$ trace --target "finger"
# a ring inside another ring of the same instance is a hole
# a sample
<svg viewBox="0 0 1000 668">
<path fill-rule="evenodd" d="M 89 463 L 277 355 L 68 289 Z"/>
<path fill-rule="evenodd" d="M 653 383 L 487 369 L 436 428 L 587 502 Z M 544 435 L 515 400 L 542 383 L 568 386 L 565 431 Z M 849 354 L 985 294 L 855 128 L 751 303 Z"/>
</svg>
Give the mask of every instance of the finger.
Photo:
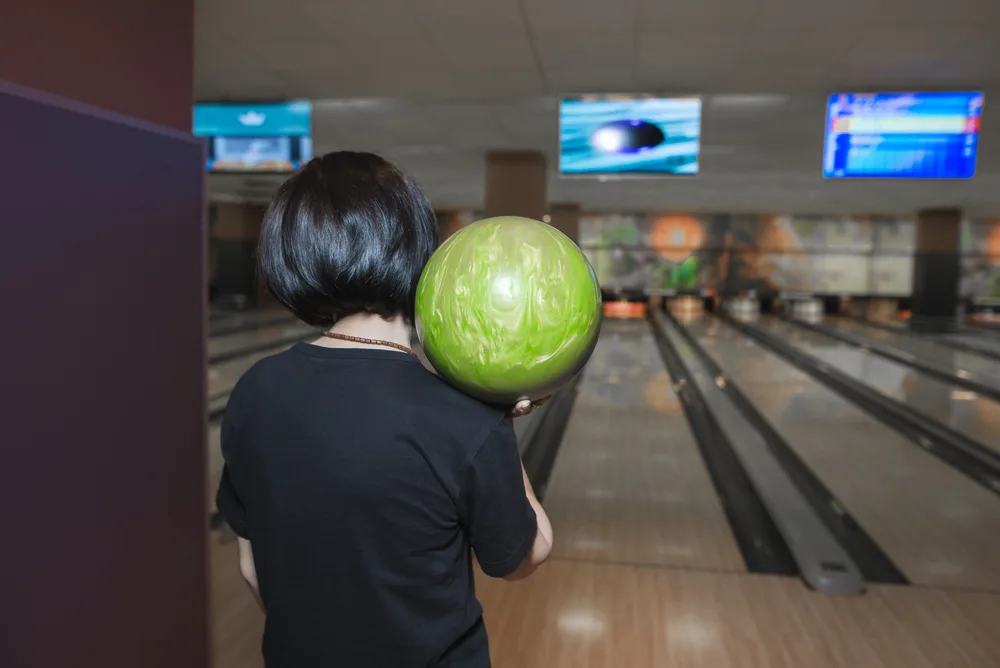
<svg viewBox="0 0 1000 668">
<path fill-rule="evenodd" d="M 530 401 L 526 400 L 521 400 L 516 403 L 513 410 L 513 414 L 516 416 L 522 416 L 526 415 L 530 413 L 532 409 L 532 405 Z"/>
</svg>

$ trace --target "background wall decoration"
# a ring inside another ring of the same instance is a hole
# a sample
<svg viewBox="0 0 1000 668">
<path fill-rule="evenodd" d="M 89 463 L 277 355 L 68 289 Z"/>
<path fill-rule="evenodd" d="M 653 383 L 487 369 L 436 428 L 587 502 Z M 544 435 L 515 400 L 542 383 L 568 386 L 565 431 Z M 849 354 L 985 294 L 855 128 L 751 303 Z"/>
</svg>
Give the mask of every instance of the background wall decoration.
<svg viewBox="0 0 1000 668">
<path fill-rule="evenodd" d="M 1000 299 L 1000 219 L 967 221 L 963 228 L 961 247 L 963 255 L 962 262 L 962 271 L 961 294 L 966 297 L 996 299 Z"/>
<path fill-rule="evenodd" d="M 782 214 L 760 215 L 697 215 L 681 213 L 649 214 L 587 214 L 581 219 L 580 243 L 605 287 L 615 289 L 715 290 L 726 293 L 755 290 L 763 294 L 790 291 L 830 294 L 909 296 L 911 289 L 916 230 L 912 220 L 865 216 L 833 217 Z M 963 296 L 1000 295 L 1000 221 L 967 221 L 963 226 Z"/>
</svg>

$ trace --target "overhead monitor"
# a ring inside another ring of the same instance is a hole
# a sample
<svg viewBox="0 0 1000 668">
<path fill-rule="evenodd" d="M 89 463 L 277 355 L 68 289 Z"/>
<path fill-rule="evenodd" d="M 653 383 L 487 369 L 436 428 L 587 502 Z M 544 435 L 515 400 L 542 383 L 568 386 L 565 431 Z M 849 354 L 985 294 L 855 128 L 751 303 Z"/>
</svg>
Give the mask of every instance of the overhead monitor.
<svg viewBox="0 0 1000 668">
<path fill-rule="evenodd" d="M 701 118 L 701 99 L 694 97 L 677 98 L 604 96 L 564 99 L 560 106 L 560 173 L 566 176 L 622 176 L 635 175 L 658 176 L 693 175 L 698 173 Z"/>
<path fill-rule="evenodd" d="M 194 134 L 207 138 L 207 169 L 211 172 L 292 172 L 312 158 L 311 119 L 311 105 L 307 100 L 281 103 L 212 103 L 196 104 L 194 108 Z"/>
<path fill-rule="evenodd" d="M 830 96 L 828 104 L 824 160 L 824 175 L 829 178 L 877 178 L 956 179 L 972 178 L 975 171 L 983 94 L 976 92 L 927 92 L 921 93 L 836 94 Z"/>
</svg>

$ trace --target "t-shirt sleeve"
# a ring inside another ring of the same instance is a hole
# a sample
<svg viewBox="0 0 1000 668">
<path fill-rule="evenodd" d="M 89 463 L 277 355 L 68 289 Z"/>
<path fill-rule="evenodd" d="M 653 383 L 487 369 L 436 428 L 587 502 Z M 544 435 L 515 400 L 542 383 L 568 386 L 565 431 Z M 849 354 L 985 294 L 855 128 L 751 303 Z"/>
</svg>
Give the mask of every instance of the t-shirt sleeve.
<svg viewBox="0 0 1000 668">
<path fill-rule="evenodd" d="M 228 465 L 225 464 L 216 497 L 216 508 L 233 531 L 240 537 L 247 538 L 246 515 L 246 509 L 233 484 L 231 472 Z"/>
<path fill-rule="evenodd" d="M 227 406 L 227 412 L 223 420 L 221 431 L 221 448 L 225 462 L 218 490 L 216 496 L 216 507 L 226 522 L 239 537 L 248 538 L 247 531 L 247 514 L 245 504 L 239 493 L 233 466 L 238 447 L 237 411 Z M 234 402 L 232 396 L 229 402 Z"/>
<path fill-rule="evenodd" d="M 504 420 L 494 427 L 478 450 L 468 469 L 465 492 L 466 506 L 466 518 L 471 544 L 481 568 L 487 576 L 500 578 L 505 577 L 516 571 L 531 550 L 537 532 L 537 518 L 525 492 L 521 463 L 513 428 Z"/>
</svg>

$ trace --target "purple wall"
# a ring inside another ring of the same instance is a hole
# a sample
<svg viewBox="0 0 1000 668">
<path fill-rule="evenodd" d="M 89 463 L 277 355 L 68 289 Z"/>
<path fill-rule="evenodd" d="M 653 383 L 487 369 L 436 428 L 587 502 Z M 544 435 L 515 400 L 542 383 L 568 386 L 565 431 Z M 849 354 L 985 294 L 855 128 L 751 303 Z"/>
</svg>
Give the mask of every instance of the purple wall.
<svg viewBox="0 0 1000 668">
<path fill-rule="evenodd" d="M 0 83 L 0 135 L 6 168 L 0 183 L 0 283 L 5 287 L 0 344 L 4 393 L 0 406 L 0 630 L 0 665 L 13 667 L 100 666 L 104 668 L 205 668 L 208 664 L 205 470 L 203 155 L 201 145 L 189 135 Z M 48 27 L 64 20 L 52 15 Z"/>
</svg>

